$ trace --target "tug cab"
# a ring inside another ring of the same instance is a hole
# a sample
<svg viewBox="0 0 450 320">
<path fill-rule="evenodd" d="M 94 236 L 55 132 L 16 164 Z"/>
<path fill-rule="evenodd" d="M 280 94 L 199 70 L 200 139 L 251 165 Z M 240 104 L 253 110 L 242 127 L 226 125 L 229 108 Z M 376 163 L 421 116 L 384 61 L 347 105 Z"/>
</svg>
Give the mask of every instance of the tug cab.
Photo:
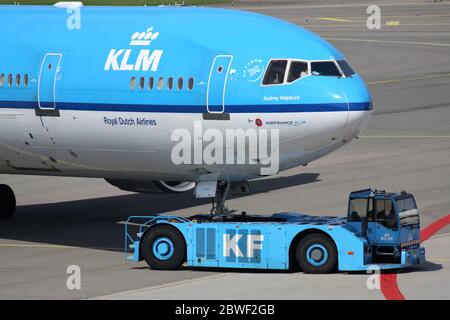
<svg viewBox="0 0 450 320">
<path fill-rule="evenodd" d="M 413 249 L 418 249 L 420 246 L 420 226 L 419 211 L 415 199 L 413 195 L 404 191 L 400 193 L 391 193 L 369 189 L 356 191 L 350 193 L 348 211 L 347 224 L 354 229 L 360 232 L 362 237 L 366 238 L 369 247 L 367 248 L 371 254 L 372 263 L 401 263 L 402 255 L 402 251 Z"/>
</svg>

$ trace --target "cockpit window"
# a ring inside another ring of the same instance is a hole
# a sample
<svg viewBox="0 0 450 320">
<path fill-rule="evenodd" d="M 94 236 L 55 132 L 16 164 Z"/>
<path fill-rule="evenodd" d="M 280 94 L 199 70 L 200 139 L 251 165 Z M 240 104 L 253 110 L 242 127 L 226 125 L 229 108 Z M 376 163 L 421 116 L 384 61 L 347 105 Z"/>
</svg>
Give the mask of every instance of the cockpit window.
<svg viewBox="0 0 450 320">
<path fill-rule="evenodd" d="M 272 60 L 269 65 L 267 69 L 266 73 L 264 77 L 263 84 L 264 85 L 282 84 L 284 80 L 285 72 L 286 72 L 287 60 Z"/>
<path fill-rule="evenodd" d="M 355 72 L 351 67 L 346 60 L 337 60 L 337 62 L 339 66 L 343 73 L 344 73 L 345 77 L 351 77 Z"/>
<path fill-rule="evenodd" d="M 312 75 L 319 76 L 332 76 L 341 77 L 342 75 L 336 65 L 333 61 L 322 61 L 320 62 L 312 62 L 311 65 L 311 71 Z"/>
<path fill-rule="evenodd" d="M 298 61 L 292 61 L 290 65 L 287 82 L 290 83 L 298 79 L 307 75 L 308 75 L 308 65 L 306 62 Z"/>
</svg>

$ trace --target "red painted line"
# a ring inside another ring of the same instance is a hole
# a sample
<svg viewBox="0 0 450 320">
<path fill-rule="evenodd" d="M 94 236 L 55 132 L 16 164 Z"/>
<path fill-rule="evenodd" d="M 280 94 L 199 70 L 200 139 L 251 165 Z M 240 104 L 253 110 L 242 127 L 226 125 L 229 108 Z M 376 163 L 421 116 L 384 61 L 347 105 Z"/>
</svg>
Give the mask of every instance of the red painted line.
<svg viewBox="0 0 450 320">
<path fill-rule="evenodd" d="M 424 242 L 434 234 L 449 224 L 450 224 L 450 213 L 427 226 L 426 228 L 421 231 L 421 242 Z"/>
<path fill-rule="evenodd" d="M 390 300 L 406 300 L 405 299 L 398 286 L 397 281 L 397 274 L 395 273 L 382 273 L 380 278 L 380 282 L 381 290 L 385 298 L 385 299 Z"/>
<path fill-rule="evenodd" d="M 397 273 L 382 273 L 380 278 L 380 282 L 381 290 L 384 296 L 388 300 L 406 300 L 399 288 L 397 282 Z M 437 232 L 449 224 L 450 224 L 450 214 L 445 216 L 432 223 L 422 230 L 420 235 L 421 239 L 421 242 L 424 242 Z"/>
</svg>

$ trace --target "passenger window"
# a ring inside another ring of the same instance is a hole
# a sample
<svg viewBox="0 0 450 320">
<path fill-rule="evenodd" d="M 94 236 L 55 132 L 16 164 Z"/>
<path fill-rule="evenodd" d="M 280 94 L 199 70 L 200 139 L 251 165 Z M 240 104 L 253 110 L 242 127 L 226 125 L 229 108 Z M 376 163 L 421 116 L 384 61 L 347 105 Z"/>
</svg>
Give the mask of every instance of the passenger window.
<svg viewBox="0 0 450 320">
<path fill-rule="evenodd" d="M 20 74 L 17 74 L 16 76 L 16 80 L 15 83 L 16 81 L 16 86 L 20 86 Z"/>
<path fill-rule="evenodd" d="M 167 86 L 169 90 L 172 90 L 173 86 L 173 78 L 171 77 L 168 78 Z"/>
<path fill-rule="evenodd" d="M 12 85 L 12 80 L 13 76 L 14 75 L 10 74 L 8 76 L 8 86 L 11 87 Z"/>
<path fill-rule="evenodd" d="M 0 76 L 0 87 L 3 87 L 4 85 L 5 76 L 6 75 L 2 74 Z"/>
<path fill-rule="evenodd" d="M 339 66 L 343 73 L 344 73 L 345 77 L 351 77 L 355 72 L 351 67 L 346 60 L 338 60 L 337 62 Z"/>
<path fill-rule="evenodd" d="M 267 85 L 280 84 L 284 82 L 284 78 L 287 64 L 287 60 L 272 60 L 269 65 L 266 72 L 265 77 L 264 75 L 263 85 Z"/>
<path fill-rule="evenodd" d="M 164 81 L 163 77 L 160 77 L 158 80 L 158 90 L 161 90 L 162 89 L 164 85 Z"/>
<path fill-rule="evenodd" d="M 145 78 L 143 77 L 141 77 L 139 83 L 139 87 L 142 91 L 143 90 L 145 83 Z"/>
<path fill-rule="evenodd" d="M 194 78 L 190 77 L 188 80 L 188 89 L 191 90 L 193 89 L 194 85 Z"/>
<path fill-rule="evenodd" d="M 181 76 L 179 79 L 178 77 L 178 82 L 177 86 L 178 90 L 182 90 L 183 88 L 183 79 Z"/>
<path fill-rule="evenodd" d="M 290 65 L 290 66 L 287 83 L 288 82 L 290 83 L 300 78 L 308 75 L 308 64 L 305 62 L 296 61 L 292 61 Z"/>
<path fill-rule="evenodd" d="M 312 62 L 311 65 L 311 74 L 317 76 L 332 76 L 341 77 L 342 75 L 336 65 L 333 61 L 326 61 L 322 62 Z"/>
<path fill-rule="evenodd" d="M 28 74 L 25 74 L 24 77 L 23 82 L 25 87 L 29 86 L 28 85 Z"/>
<path fill-rule="evenodd" d="M 130 89 L 134 90 L 135 88 L 135 86 L 136 78 L 133 76 L 130 81 Z"/>
<path fill-rule="evenodd" d="M 152 90 L 154 86 L 154 79 L 155 78 L 151 77 L 150 76 L 148 86 L 149 90 Z"/>
</svg>

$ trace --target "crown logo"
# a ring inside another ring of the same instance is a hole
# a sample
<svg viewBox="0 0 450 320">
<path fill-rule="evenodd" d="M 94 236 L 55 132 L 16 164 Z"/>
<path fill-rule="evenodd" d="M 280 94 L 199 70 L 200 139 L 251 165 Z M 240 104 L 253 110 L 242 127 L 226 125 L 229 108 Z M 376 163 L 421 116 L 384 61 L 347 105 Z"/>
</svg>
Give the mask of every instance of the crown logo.
<svg viewBox="0 0 450 320">
<path fill-rule="evenodd" d="M 153 32 L 153 26 L 152 26 L 147 29 L 147 31 L 141 32 L 135 32 L 131 37 L 131 41 L 128 45 L 139 46 L 146 46 L 150 45 L 151 41 L 155 40 L 159 36 L 159 32 Z"/>
</svg>

